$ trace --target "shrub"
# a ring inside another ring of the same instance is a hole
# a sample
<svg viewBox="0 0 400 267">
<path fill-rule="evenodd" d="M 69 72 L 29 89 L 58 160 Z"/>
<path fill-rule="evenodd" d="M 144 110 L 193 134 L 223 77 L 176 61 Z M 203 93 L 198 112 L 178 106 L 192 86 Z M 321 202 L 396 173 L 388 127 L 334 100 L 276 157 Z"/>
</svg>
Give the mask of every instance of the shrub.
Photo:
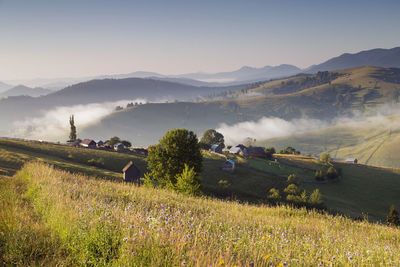
<svg viewBox="0 0 400 267">
<path fill-rule="evenodd" d="M 293 184 L 291 184 L 287 186 L 284 190 L 284 192 L 290 195 L 290 194 L 293 195 L 298 195 L 300 191 L 300 190 L 297 185 Z"/>
<path fill-rule="evenodd" d="M 88 165 L 97 167 L 102 168 L 104 168 L 105 164 L 104 161 L 105 160 L 101 158 L 97 159 L 98 160 L 91 158 L 93 159 L 89 159 L 88 161 Z"/>
<path fill-rule="evenodd" d="M 200 195 L 201 193 L 201 189 L 200 191 L 201 184 L 193 167 L 191 169 L 186 163 L 184 169 L 182 173 L 177 175 L 176 178 L 176 184 L 175 188 L 178 192 L 190 195 Z"/>
<path fill-rule="evenodd" d="M 330 166 L 326 174 L 326 175 L 328 179 L 334 179 L 338 177 L 338 173 L 335 168 L 331 166 L 331 168 Z"/>
<path fill-rule="evenodd" d="M 295 174 L 291 174 L 288 176 L 288 180 L 287 180 L 289 184 L 294 184 L 298 185 L 299 184 L 299 180 Z"/>
<path fill-rule="evenodd" d="M 281 199 L 280 191 L 279 190 L 275 188 L 271 188 L 269 191 L 267 198 L 273 200 L 275 200 L 276 201 Z"/>
<path fill-rule="evenodd" d="M 267 159 L 272 159 L 274 153 L 275 155 L 276 151 L 274 147 L 269 147 L 264 149 L 265 153 Z"/>
<path fill-rule="evenodd" d="M 321 206 L 323 203 L 322 196 L 319 190 L 320 189 L 315 189 L 310 196 L 309 201 L 309 203 L 315 206 Z"/>
<path fill-rule="evenodd" d="M 322 171 L 322 170 L 317 171 L 319 170 L 317 170 L 315 174 L 315 179 L 318 181 L 323 181 L 324 179 L 324 175 Z"/>
<path fill-rule="evenodd" d="M 325 163 L 329 163 L 331 161 L 331 157 L 329 153 L 325 152 L 323 152 L 320 157 L 320 161 Z"/>
<path fill-rule="evenodd" d="M 397 211 L 393 205 L 392 205 L 390 209 L 390 212 L 388 218 L 387 216 L 386 224 L 390 226 L 400 226 L 400 220 L 399 215 Z"/>
</svg>

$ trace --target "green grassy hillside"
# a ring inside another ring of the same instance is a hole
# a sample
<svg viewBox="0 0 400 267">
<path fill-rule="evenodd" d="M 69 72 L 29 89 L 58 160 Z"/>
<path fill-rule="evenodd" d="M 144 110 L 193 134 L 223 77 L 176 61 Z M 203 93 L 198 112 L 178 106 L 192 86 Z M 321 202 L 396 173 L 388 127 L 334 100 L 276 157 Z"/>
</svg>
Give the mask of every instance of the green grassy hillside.
<svg viewBox="0 0 400 267">
<path fill-rule="evenodd" d="M 400 186 L 400 175 L 398 169 L 376 168 L 358 165 L 335 163 L 336 168 L 342 169 L 342 179 L 336 183 L 320 184 L 315 183 L 314 176 L 316 170 L 326 168 L 324 164 L 313 158 L 304 156 L 282 155 L 275 155 L 277 162 L 260 159 L 254 159 L 230 156 L 238 163 L 235 173 L 221 171 L 222 164 L 226 157 L 203 151 L 203 171 L 200 175 L 202 182 L 203 190 L 206 195 L 255 203 L 267 203 L 267 193 L 273 187 L 282 190 L 287 186 L 287 177 L 294 173 L 303 181 L 302 186 L 310 193 L 316 188 L 320 189 L 323 194 L 324 201 L 328 209 L 353 217 L 360 217 L 367 213 L 369 221 L 384 221 L 391 204 L 400 205 L 398 190 Z M 60 169 L 115 181 L 122 181 L 121 168 L 130 160 L 134 160 L 142 172 L 147 171 L 144 157 L 129 154 L 70 147 L 59 145 L 0 139 L 0 176 L 4 177 L 12 175 L 17 171 L 27 162 L 35 160 L 51 164 Z M 104 159 L 104 167 L 88 166 L 88 159 Z M 226 181 L 226 185 L 219 184 L 221 180 Z"/>
<path fill-rule="evenodd" d="M 330 153 L 332 157 L 338 160 L 344 160 L 347 158 L 357 158 L 360 163 L 377 166 L 400 168 L 400 155 L 396 152 L 400 146 L 400 115 L 392 115 L 394 116 L 376 117 L 363 121 L 341 124 L 336 126 L 314 131 L 306 132 L 290 136 L 259 141 L 259 145 L 274 146 L 279 149 L 290 145 L 295 147 L 300 150 L 303 154 L 309 154 L 315 156 L 319 156 L 322 152 L 326 152 Z"/>
<path fill-rule="evenodd" d="M 143 188 L 132 185 L 102 180 L 58 170 L 41 163 L 29 163 L 12 178 L 0 178 L 0 261 L 5 265 L 28 265 L 155 266 L 277 266 L 292 265 L 309 266 L 318 264 L 335 266 L 352 265 L 366 265 L 370 266 L 385 265 L 394 266 L 400 264 L 400 230 L 363 221 L 359 222 L 305 210 L 282 207 L 271 208 L 200 198 L 188 197 L 167 191 Z"/>
</svg>

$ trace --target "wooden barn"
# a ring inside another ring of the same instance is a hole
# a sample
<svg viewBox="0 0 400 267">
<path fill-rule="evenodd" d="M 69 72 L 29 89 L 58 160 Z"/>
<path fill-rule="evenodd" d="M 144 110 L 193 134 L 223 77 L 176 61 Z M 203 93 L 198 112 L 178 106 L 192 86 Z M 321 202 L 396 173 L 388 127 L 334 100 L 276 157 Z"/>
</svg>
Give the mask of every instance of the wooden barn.
<svg viewBox="0 0 400 267">
<path fill-rule="evenodd" d="M 83 147 L 92 148 L 96 148 L 96 142 L 94 140 L 90 139 L 85 139 L 79 144 Z"/>
<path fill-rule="evenodd" d="M 226 161 L 225 161 L 222 166 L 222 169 L 223 171 L 234 172 L 235 168 L 235 164 L 236 165 L 234 161 L 230 159 Z"/>
<path fill-rule="evenodd" d="M 248 149 L 247 147 L 247 152 L 249 157 L 256 157 L 263 158 L 265 157 L 265 153 L 264 148 L 260 147 L 249 147 Z"/>
<path fill-rule="evenodd" d="M 118 143 L 114 145 L 114 150 L 117 151 L 123 151 L 124 149 L 124 145 L 120 143 Z"/>
<path fill-rule="evenodd" d="M 222 154 L 223 146 L 220 144 L 215 144 L 211 146 L 210 151 L 217 153 Z"/>
<path fill-rule="evenodd" d="M 130 182 L 139 183 L 140 181 L 140 171 L 136 166 L 133 161 L 130 161 L 123 169 L 123 177 L 125 182 Z"/>
<path fill-rule="evenodd" d="M 239 146 L 233 147 L 229 150 L 230 153 L 242 156 L 248 156 L 248 150 L 245 146 L 241 145 L 237 145 Z"/>
</svg>

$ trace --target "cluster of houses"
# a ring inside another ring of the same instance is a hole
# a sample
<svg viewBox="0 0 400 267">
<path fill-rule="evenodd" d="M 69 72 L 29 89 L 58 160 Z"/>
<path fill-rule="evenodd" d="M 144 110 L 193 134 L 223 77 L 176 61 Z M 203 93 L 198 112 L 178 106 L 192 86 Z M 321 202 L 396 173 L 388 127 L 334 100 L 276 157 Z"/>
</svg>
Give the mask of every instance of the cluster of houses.
<svg viewBox="0 0 400 267">
<path fill-rule="evenodd" d="M 255 157 L 264 158 L 265 156 L 264 148 L 262 147 L 246 147 L 246 146 L 242 144 L 238 144 L 238 145 L 229 149 L 227 149 L 223 148 L 223 145 L 219 144 L 215 144 L 211 146 L 210 151 L 216 153 L 221 154 L 225 152 L 226 152 L 237 155 L 247 157 Z M 224 162 L 222 166 L 222 170 L 230 172 L 234 172 L 236 165 L 236 164 L 233 160 L 229 159 L 228 160 Z"/>
<path fill-rule="evenodd" d="M 107 150 L 113 150 L 119 152 L 132 152 L 146 156 L 147 156 L 148 150 L 144 148 L 127 148 L 121 143 L 117 143 L 113 145 L 106 143 L 101 140 L 97 141 L 95 141 L 92 139 L 85 139 L 81 141 L 78 141 L 68 142 L 69 145 L 77 147 L 81 147 L 94 149 Z"/>
</svg>

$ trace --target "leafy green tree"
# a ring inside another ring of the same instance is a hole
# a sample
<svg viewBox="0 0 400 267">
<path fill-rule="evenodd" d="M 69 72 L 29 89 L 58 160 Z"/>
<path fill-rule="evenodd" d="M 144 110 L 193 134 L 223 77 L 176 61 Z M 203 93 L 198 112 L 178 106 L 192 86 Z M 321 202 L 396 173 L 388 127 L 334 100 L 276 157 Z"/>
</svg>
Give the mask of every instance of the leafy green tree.
<svg viewBox="0 0 400 267">
<path fill-rule="evenodd" d="M 132 146 L 131 142 L 130 142 L 126 140 L 122 140 L 121 143 L 126 147 L 131 147 Z"/>
<path fill-rule="evenodd" d="M 298 185 L 299 184 L 299 180 L 295 174 L 291 174 L 288 176 L 288 180 L 287 180 L 289 184 L 294 184 Z"/>
<path fill-rule="evenodd" d="M 175 190 L 181 193 L 183 193 L 189 195 L 200 195 L 201 193 L 201 184 L 193 167 L 191 169 L 186 163 L 182 172 L 182 173 L 177 175 L 176 177 L 176 181 Z"/>
<path fill-rule="evenodd" d="M 281 199 L 280 191 L 279 190 L 275 188 L 271 188 L 269 191 L 268 196 L 267 195 L 268 199 L 274 200 L 276 201 Z"/>
<path fill-rule="evenodd" d="M 331 166 L 327 171 L 326 175 L 328 179 L 334 179 L 338 177 L 338 173 L 336 169 L 335 168 Z"/>
<path fill-rule="evenodd" d="M 325 163 L 329 163 L 331 161 L 331 157 L 329 153 L 325 152 L 323 152 L 320 156 L 320 161 Z"/>
<path fill-rule="evenodd" d="M 386 224 L 390 226 L 400 226 L 400 221 L 399 214 L 395 208 L 393 204 L 390 209 L 390 212 L 388 218 L 387 216 Z"/>
<path fill-rule="evenodd" d="M 203 137 L 201 138 L 200 143 L 209 147 L 210 147 L 215 144 L 222 145 L 223 149 L 225 147 L 224 140 L 224 136 L 220 133 L 213 129 L 208 129 L 203 133 Z"/>
<path fill-rule="evenodd" d="M 299 187 L 295 184 L 291 184 L 287 186 L 284 190 L 285 193 L 293 195 L 297 195 L 301 192 L 300 191 Z"/>
<path fill-rule="evenodd" d="M 110 137 L 109 144 L 109 145 L 113 146 L 118 143 L 121 143 L 121 139 L 119 137 L 115 136 L 111 138 Z"/>
<path fill-rule="evenodd" d="M 310 204 L 317 206 L 321 206 L 323 203 L 322 196 L 319 190 L 320 189 L 315 189 L 310 196 L 309 199 Z"/>
<path fill-rule="evenodd" d="M 149 176 L 156 181 L 152 184 L 162 187 L 174 188 L 177 175 L 182 174 L 186 164 L 189 168 L 193 168 L 195 173 L 200 173 L 202 169 L 202 157 L 197 137 L 193 132 L 186 129 L 174 129 L 167 132 L 158 144 L 150 147 L 148 153 L 146 160 L 148 162 Z"/>
<path fill-rule="evenodd" d="M 290 202 L 298 203 L 302 202 L 301 197 L 300 195 L 289 194 L 286 196 L 286 200 Z"/>
<path fill-rule="evenodd" d="M 69 120 L 70 126 L 70 132 L 69 137 L 70 141 L 76 141 L 77 139 L 77 133 L 74 121 L 74 115 L 71 115 Z"/>
</svg>

